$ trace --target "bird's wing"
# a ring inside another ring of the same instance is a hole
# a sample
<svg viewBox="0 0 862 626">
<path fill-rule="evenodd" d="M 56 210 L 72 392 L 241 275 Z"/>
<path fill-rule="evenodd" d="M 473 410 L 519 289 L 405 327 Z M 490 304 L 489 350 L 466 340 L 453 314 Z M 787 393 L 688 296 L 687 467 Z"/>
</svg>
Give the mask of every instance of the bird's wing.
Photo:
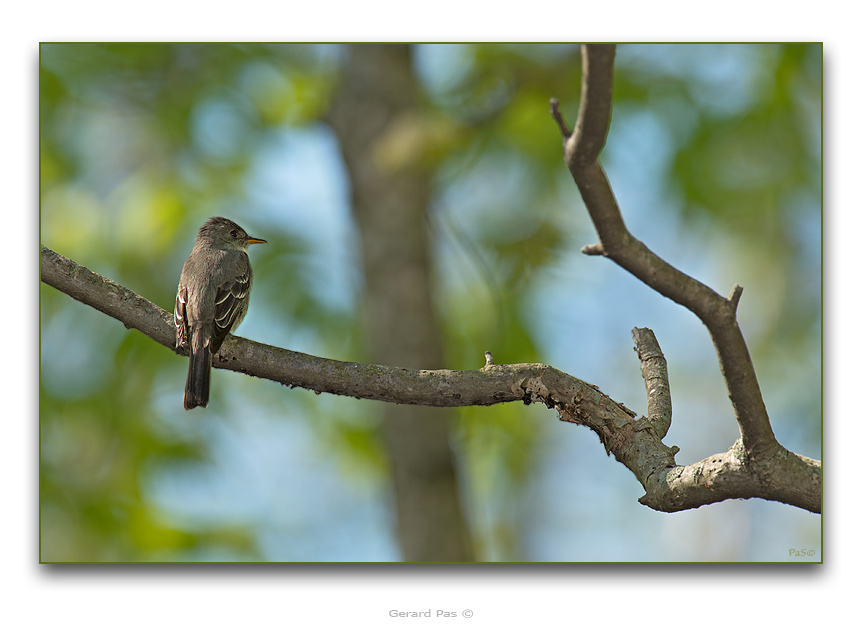
<svg viewBox="0 0 862 626">
<path fill-rule="evenodd" d="M 228 333 L 243 313 L 250 287 L 250 265 L 246 264 L 245 268 L 232 280 L 224 283 L 218 287 L 215 300 L 214 321 L 214 331 L 210 349 L 212 353 L 217 352 Z"/>
</svg>

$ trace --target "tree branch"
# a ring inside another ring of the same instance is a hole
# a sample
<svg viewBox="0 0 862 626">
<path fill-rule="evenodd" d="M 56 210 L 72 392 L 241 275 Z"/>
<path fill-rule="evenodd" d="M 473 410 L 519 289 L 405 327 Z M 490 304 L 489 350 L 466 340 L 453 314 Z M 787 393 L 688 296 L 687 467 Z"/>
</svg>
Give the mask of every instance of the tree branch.
<svg viewBox="0 0 862 626">
<path fill-rule="evenodd" d="M 632 471 L 647 492 L 639 501 L 657 510 L 672 511 L 691 508 L 729 498 L 758 497 L 775 500 L 819 512 L 819 463 L 784 451 L 781 468 L 763 482 L 763 475 L 750 472 L 741 447 L 684 468 L 676 465 L 673 457 L 680 449 L 664 445 L 661 440 L 670 422 L 670 402 L 665 360 L 651 330 L 635 329 L 633 333 L 645 380 L 649 409 L 647 417 L 636 418 L 636 414 L 599 391 L 596 387 L 545 364 L 496 365 L 488 351 L 485 355 L 485 365 L 476 371 L 426 370 L 336 361 L 271 346 L 229 335 L 213 360 L 213 366 L 315 391 L 380 401 L 438 407 L 484 406 L 517 400 L 528 404 L 539 402 L 557 411 L 561 420 L 587 426 L 597 434 L 608 452 Z M 172 349 L 175 335 L 172 315 L 134 292 L 41 245 L 41 275 L 42 281 Z"/>
<path fill-rule="evenodd" d="M 41 281 L 98 310 L 122 322 L 127 329 L 136 329 L 163 345 L 173 349 L 176 337 L 172 314 L 132 291 L 41 245 L 40 265 Z"/>
<path fill-rule="evenodd" d="M 729 451 L 685 468 L 673 467 L 656 476 L 657 484 L 645 485 L 648 494 L 640 501 L 661 510 L 677 510 L 705 503 L 713 493 L 718 500 L 728 497 L 764 497 L 764 491 L 782 491 L 767 485 L 780 472 L 784 487 L 793 487 L 788 477 L 806 480 L 806 485 L 795 485 L 806 494 L 791 503 L 812 510 L 820 510 L 821 463 L 787 451 L 775 439 L 750 355 L 736 319 L 736 311 L 743 289 L 736 284 L 727 299 L 665 262 L 628 231 L 606 175 L 598 160 L 609 128 L 612 100 L 614 46 L 585 44 L 582 48 L 582 88 L 578 119 L 573 133 L 569 131 L 555 98 L 550 101 L 551 114 L 563 135 L 564 157 L 598 234 L 599 242 L 583 247 L 583 254 L 606 256 L 656 291 L 687 308 L 701 319 L 711 334 L 721 370 L 740 432 L 740 441 Z M 652 417 L 659 432 L 665 432 L 670 423 L 670 401 L 659 367 L 657 379 L 643 360 L 653 351 L 640 351 Z"/>
<path fill-rule="evenodd" d="M 648 403 L 648 411 L 647 416 L 660 438 L 664 438 L 671 425 L 672 406 L 666 360 L 652 331 L 646 328 L 633 328 L 632 335 L 636 345 L 635 349 L 641 362 L 641 369 L 645 384 Z"/>
<path fill-rule="evenodd" d="M 532 402 L 528 389 L 542 388 L 541 379 L 554 368 L 539 364 L 495 365 L 486 357 L 484 367 L 474 370 L 420 370 L 392 366 L 344 362 L 309 355 L 229 335 L 213 360 L 213 366 L 275 381 L 288 386 L 352 397 L 395 403 L 442 407 L 481 406 L 514 401 Z M 135 329 L 173 350 L 175 338 L 173 315 L 132 291 L 43 246 L 41 250 L 41 278 L 43 282 L 120 321 L 129 329 Z M 576 388 L 593 389 L 587 383 L 569 377 Z"/>
<path fill-rule="evenodd" d="M 702 320 L 712 336 L 721 369 L 744 445 L 750 454 L 770 456 L 777 452 L 779 445 L 775 439 L 748 350 L 736 320 L 736 310 L 742 290 L 736 285 L 730 298 L 724 298 L 705 285 L 668 264 L 632 235 L 627 229 L 605 173 L 597 159 L 607 133 L 612 99 L 614 46 L 585 45 L 581 48 L 584 68 L 581 105 L 575 132 L 564 138 L 566 163 L 583 197 L 587 209 L 596 228 L 600 242 L 584 250 L 587 255 L 603 254 L 658 292 L 690 310 Z M 560 124 L 562 118 L 557 100 L 551 100 L 553 118 Z"/>
</svg>

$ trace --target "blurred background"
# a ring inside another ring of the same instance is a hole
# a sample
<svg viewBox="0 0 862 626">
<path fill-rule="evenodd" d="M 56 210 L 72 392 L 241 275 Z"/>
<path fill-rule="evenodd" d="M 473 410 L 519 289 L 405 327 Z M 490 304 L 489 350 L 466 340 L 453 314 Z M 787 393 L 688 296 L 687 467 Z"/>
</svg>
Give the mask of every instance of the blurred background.
<svg viewBox="0 0 862 626">
<path fill-rule="evenodd" d="M 40 49 L 40 243 L 172 310 L 179 273 L 200 225 L 211 215 L 227 216 L 270 243 L 249 250 L 256 277 L 250 312 L 237 334 L 257 341 L 334 359 L 428 368 L 480 368 L 489 349 L 498 363 L 545 362 L 593 384 L 641 414 L 646 411 L 645 392 L 630 332 L 635 325 L 653 328 L 668 360 L 675 415 L 665 443 L 681 447 L 676 462 L 690 463 L 729 448 L 738 435 L 708 333 L 693 315 L 653 292 L 607 260 L 579 254 L 596 236 L 562 157 L 560 133 L 548 112 L 548 98 L 557 96 L 570 124 L 575 122 L 580 88 L 580 50 L 574 45 L 43 44 Z M 181 407 L 187 360 L 60 292 L 40 284 L 40 537 L 42 562 L 237 561 L 794 561 L 790 549 L 821 551 L 821 516 L 770 501 L 730 501 L 669 515 L 639 505 L 642 488 L 626 468 L 607 456 L 594 432 L 561 422 L 544 406 L 503 405 L 449 410 L 407 407 L 322 395 L 216 369 L 210 407 L 188 413 Z M 620 45 L 617 52 L 613 119 L 602 160 L 630 230 L 667 261 L 727 296 L 736 282 L 745 288 L 738 312 L 777 438 L 793 452 L 821 459 L 821 115 L 822 47 L 818 44 L 770 45 Z"/>
</svg>

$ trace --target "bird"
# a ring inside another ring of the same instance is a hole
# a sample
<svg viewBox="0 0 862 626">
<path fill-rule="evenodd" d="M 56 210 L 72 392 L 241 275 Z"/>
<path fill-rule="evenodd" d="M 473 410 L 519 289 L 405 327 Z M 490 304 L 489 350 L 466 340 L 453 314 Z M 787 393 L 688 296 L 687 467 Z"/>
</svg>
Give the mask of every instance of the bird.
<svg viewBox="0 0 862 626">
<path fill-rule="evenodd" d="M 208 406 L 212 355 L 218 351 L 228 333 L 240 325 L 248 309 L 253 274 L 247 251 L 250 244 L 266 243 L 266 240 L 251 236 L 235 222 L 223 217 L 211 217 L 200 227 L 191 253 L 183 266 L 178 287 L 174 312 L 176 335 L 175 349 L 178 354 L 187 343 L 190 350 L 189 364 L 183 402 L 185 410 Z"/>
</svg>

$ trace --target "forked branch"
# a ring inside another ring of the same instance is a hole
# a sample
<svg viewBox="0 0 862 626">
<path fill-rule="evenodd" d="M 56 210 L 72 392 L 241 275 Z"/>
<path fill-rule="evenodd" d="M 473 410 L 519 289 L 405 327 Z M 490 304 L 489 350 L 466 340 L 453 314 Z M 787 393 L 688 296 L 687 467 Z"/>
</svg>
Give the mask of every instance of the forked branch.
<svg viewBox="0 0 862 626">
<path fill-rule="evenodd" d="M 550 100 L 551 114 L 563 135 L 564 157 L 598 234 L 599 242 L 583 247 L 584 254 L 606 256 L 659 293 L 690 310 L 702 320 L 711 334 L 721 370 L 740 432 L 740 441 L 729 451 L 686 468 L 675 467 L 664 473 L 662 489 L 649 489 L 642 502 L 663 510 L 675 510 L 689 500 L 692 490 L 716 493 L 716 485 L 721 485 L 721 497 L 769 497 L 762 494 L 770 489 L 751 489 L 755 485 L 773 480 L 778 473 L 788 473 L 806 482 L 798 488 L 806 492 L 804 508 L 820 511 L 820 463 L 787 451 L 775 439 L 750 355 L 736 319 L 736 312 L 742 289 L 737 284 L 726 298 L 665 262 L 628 231 L 606 175 L 597 158 L 608 134 L 611 115 L 615 45 L 583 45 L 582 50 L 582 88 L 578 119 L 572 132 L 562 116 L 557 99 Z M 656 423 L 663 435 L 670 423 L 670 404 L 668 392 L 665 412 L 663 382 L 647 379 L 648 399 L 655 403 Z M 655 502 L 652 495 L 659 492 L 666 494 L 661 504 Z M 687 495 L 672 503 L 684 491 Z"/>
</svg>

